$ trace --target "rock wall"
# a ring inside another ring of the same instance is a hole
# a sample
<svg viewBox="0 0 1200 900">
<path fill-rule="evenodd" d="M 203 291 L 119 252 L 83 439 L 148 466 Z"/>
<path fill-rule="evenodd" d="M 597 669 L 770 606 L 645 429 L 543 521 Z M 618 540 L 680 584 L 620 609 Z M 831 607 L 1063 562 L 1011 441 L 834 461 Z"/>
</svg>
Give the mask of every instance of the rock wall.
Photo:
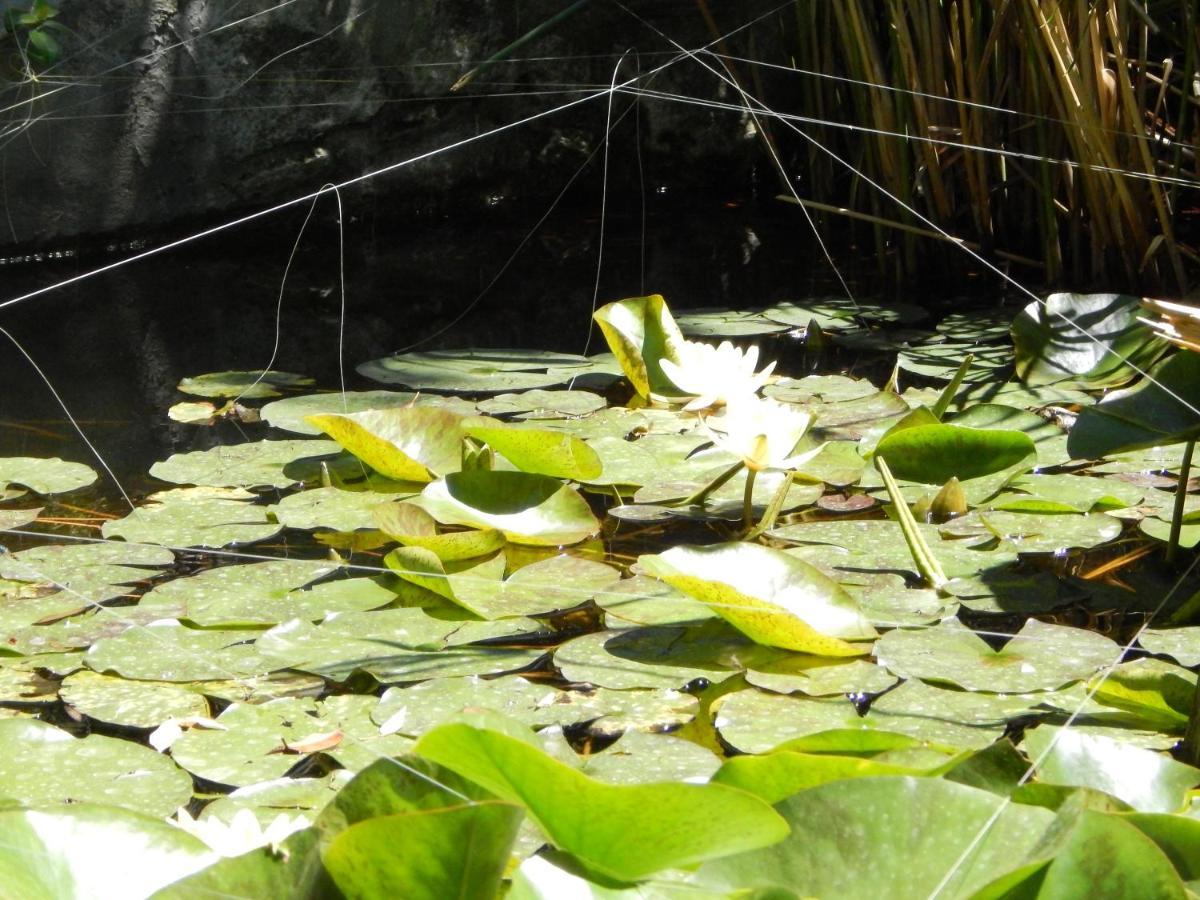
<svg viewBox="0 0 1200 900">
<path fill-rule="evenodd" d="M 267 206 L 428 153 L 433 156 L 357 184 L 348 199 L 406 218 L 445 208 L 461 210 L 515 196 L 553 196 L 602 141 L 608 99 L 600 97 L 454 149 L 437 150 L 536 115 L 607 86 L 621 54 L 623 78 L 670 60 L 673 48 L 616 2 L 596 0 L 546 34 L 485 72 L 458 94 L 448 89 L 463 72 L 567 5 L 562 0 L 60 0 L 60 21 L 71 29 L 62 61 L 35 81 L 7 84 L 0 110 L 0 184 L 5 214 L 0 220 L 0 248 L 31 247 L 75 238 L 214 219 Z M 690 191 L 719 180 L 735 186 L 744 184 L 760 150 L 742 115 L 682 103 L 642 99 L 638 126 L 643 169 L 655 183 Z M 682 0 L 629 0 L 639 13 L 686 47 L 700 47 L 712 38 L 695 5 Z M 735 102 L 737 96 L 694 62 L 684 59 L 645 84 L 656 91 Z M 616 186 L 633 179 L 634 116 L 627 116 L 613 136 L 625 150 L 612 171 Z M 755 1 L 717 11 L 729 31 L 778 4 Z M 758 55 L 779 35 L 767 19 L 740 35 L 756 35 Z M 619 113 L 630 100 L 618 95 L 614 107 Z"/>
</svg>

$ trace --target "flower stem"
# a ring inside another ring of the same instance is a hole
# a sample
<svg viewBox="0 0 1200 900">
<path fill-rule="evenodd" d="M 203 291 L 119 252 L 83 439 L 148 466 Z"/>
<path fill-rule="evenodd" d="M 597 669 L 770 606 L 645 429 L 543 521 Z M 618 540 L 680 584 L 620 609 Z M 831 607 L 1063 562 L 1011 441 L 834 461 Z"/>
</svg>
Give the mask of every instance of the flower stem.
<svg viewBox="0 0 1200 900">
<path fill-rule="evenodd" d="M 753 493 L 754 485 L 757 473 L 756 469 L 750 468 L 747 472 L 743 500 L 743 524 L 747 529 L 751 528 L 753 511 Z"/>
<path fill-rule="evenodd" d="M 1165 559 L 1168 564 L 1174 562 L 1177 553 L 1182 526 L 1182 522 L 1193 453 L 1195 446 L 1195 440 L 1190 440 L 1186 444 L 1179 472 L 1167 549 Z"/>
<path fill-rule="evenodd" d="M 712 481 L 691 495 L 676 501 L 659 501 L 659 505 L 668 506 L 691 506 L 702 505 L 710 495 L 726 483 L 744 467 L 745 463 L 739 460 L 727 470 L 719 475 Z"/>
</svg>

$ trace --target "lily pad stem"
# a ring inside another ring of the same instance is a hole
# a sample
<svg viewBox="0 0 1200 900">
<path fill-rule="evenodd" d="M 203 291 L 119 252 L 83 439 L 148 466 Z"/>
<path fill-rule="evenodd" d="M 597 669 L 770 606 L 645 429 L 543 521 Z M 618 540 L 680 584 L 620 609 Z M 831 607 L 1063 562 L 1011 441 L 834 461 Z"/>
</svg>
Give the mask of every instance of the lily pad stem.
<svg viewBox="0 0 1200 900">
<path fill-rule="evenodd" d="M 940 592 L 949 580 L 924 538 L 913 515 L 899 489 L 883 457 L 876 455 L 875 461 L 893 504 L 896 516 L 909 550 L 919 574 L 932 587 Z"/>
<path fill-rule="evenodd" d="M 1186 444 L 1179 472 L 1168 542 L 1166 553 L 1166 560 L 1168 564 L 1173 563 L 1177 554 L 1181 531 L 1192 457 L 1195 446 L 1195 440 L 1189 440 Z"/>
<path fill-rule="evenodd" d="M 964 379 L 974 360 L 974 354 L 968 353 L 963 359 L 950 382 L 943 390 L 931 410 L 940 422 L 961 386 Z"/>
</svg>

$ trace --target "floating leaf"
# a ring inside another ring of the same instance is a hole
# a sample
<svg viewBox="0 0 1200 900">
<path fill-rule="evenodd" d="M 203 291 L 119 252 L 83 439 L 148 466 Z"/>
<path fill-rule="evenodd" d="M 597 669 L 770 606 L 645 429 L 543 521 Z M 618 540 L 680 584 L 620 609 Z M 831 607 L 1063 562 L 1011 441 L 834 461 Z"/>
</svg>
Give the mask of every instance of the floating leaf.
<svg viewBox="0 0 1200 900">
<path fill-rule="evenodd" d="M 89 467 L 80 463 L 64 461 L 58 458 L 43 459 L 27 457 L 0 457 L 0 486 L 7 484 L 21 484 L 40 494 L 56 494 L 76 490 L 94 483 L 97 477 L 96 472 Z"/>
<path fill-rule="evenodd" d="M 1024 433 L 1019 431 L 973 428 L 949 424 L 922 425 L 891 432 L 880 441 L 874 451 L 876 457 L 884 457 L 896 476 L 904 480 L 941 485 L 954 476 L 963 481 L 996 473 L 1027 460 L 1032 467 L 1036 459 L 1034 442 Z"/>
<path fill-rule="evenodd" d="M 603 593 L 618 582 L 620 575 L 613 567 L 593 560 L 562 554 L 521 567 L 504 580 L 499 579 L 504 565 L 485 573 L 482 566 L 450 575 L 449 582 L 460 603 L 465 605 L 478 615 L 490 619 L 508 616 L 530 616 L 578 606 Z"/>
<path fill-rule="evenodd" d="M 385 534 L 405 545 L 421 548 L 433 552 L 441 561 L 454 561 L 470 559 L 492 553 L 504 545 L 505 537 L 499 530 L 490 528 L 453 532 L 438 533 L 435 519 L 421 507 L 411 503 L 389 503 L 375 507 L 373 517 L 376 524 Z"/>
<path fill-rule="evenodd" d="M 27 805 L 79 803 L 101 803 L 158 816 L 168 816 L 189 800 L 192 791 L 191 780 L 171 760 L 133 742 L 94 734 L 79 739 L 44 722 L 28 719 L 0 720 L 0 744 L 5 750 L 0 756 L 0 796 L 18 798 Z"/>
<path fill-rule="evenodd" d="M 1023 855 L 1034 847 L 1055 818 L 1048 810 L 1015 804 L 989 792 L 939 779 L 892 776 L 837 781 L 802 791 L 776 807 L 792 828 L 788 837 L 774 846 L 706 864 L 695 877 L 700 886 L 747 890 L 753 888 L 787 890 L 797 896 L 827 897 L 877 897 L 883 892 L 896 900 L 937 896 L 964 898 L 989 881 L 1018 866 Z M 870 847 L 871 865 L 862 865 L 863 848 Z M 969 852 L 970 865 L 958 866 L 960 857 Z"/>
<path fill-rule="evenodd" d="M 469 436 L 486 443 L 520 470 L 560 478 L 569 478 L 584 481 L 600 476 L 603 464 L 596 452 L 580 438 L 550 430 L 520 425 L 507 425 L 480 417 L 463 421 L 463 430 Z"/>
<path fill-rule="evenodd" d="M 339 452 L 338 445 L 331 441 L 261 441 L 217 447 L 173 455 L 166 460 L 154 464 L 149 471 L 152 476 L 171 483 L 221 487 L 287 487 L 296 483 L 296 479 L 285 474 L 284 468 L 299 459 L 332 455 Z"/>
<path fill-rule="evenodd" d="M 609 368 L 600 360 L 570 354 L 525 350 L 495 349 L 464 349 L 407 353 L 363 363 L 356 368 L 364 376 L 378 382 L 400 384 L 419 390 L 489 394 L 548 387 L 582 378 L 589 387 L 612 381 Z"/>
<path fill-rule="evenodd" d="M 312 378 L 291 373 L 270 370 L 260 371 L 230 371 L 206 374 L 182 379 L 176 388 L 181 392 L 210 398 L 237 397 L 252 399 L 281 396 L 277 388 L 292 388 L 314 384 Z"/>
<path fill-rule="evenodd" d="M 596 533 L 600 526 L 587 504 L 573 488 L 547 476 L 521 472 L 475 470 L 451 474 L 430 484 L 415 501 L 441 523 L 499 529 L 513 543 L 549 546 L 575 544 Z"/>
<path fill-rule="evenodd" d="M 896 629 L 883 636 L 876 644 L 876 656 L 880 663 L 899 676 L 954 684 L 967 690 L 1012 693 L 1054 689 L 1075 681 L 1084 680 L 1117 658 L 1118 647 L 1111 639 L 1081 629 L 1044 623 L 1032 618 L 1001 650 L 994 650 L 983 640 L 955 619 L 948 619 L 933 627 L 919 630 Z"/>
<path fill-rule="evenodd" d="M 267 508 L 279 523 L 290 528 L 310 530 L 323 528 L 341 532 L 378 528 L 375 512 L 377 508 L 395 505 L 393 501 L 415 495 L 422 485 L 414 484 L 412 491 L 349 490 L 332 486 L 309 489 L 285 497 L 278 503 Z"/>
<path fill-rule="evenodd" d="M 1117 294 L 1085 294 L 1055 293 L 1040 301 L 1031 302 L 1014 320 L 1012 330 L 1018 375 L 1025 383 L 1036 385 L 1065 381 L 1091 388 L 1111 387 L 1132 380 L 1138 368 L 1145 369 L 1166 352 L 1170 344 L 1154 336 L 1152 330 L 1138 320 L 1141 309 L 1140 298 Z"/>
<path fill-rule="evenodd" d="M 306 420 L 308 415 L 353 413 L 369 410 L 382 410 L 417 405 L 443 405 L 443 398 L 431 397 L 425 398 L 415 393 L 380 390 L 364 391 L 335 392 L 295 396 L 273 401 L 263 406 L 260 412 L 262 419 L 273 427 L 292 432 L 313 435 L 321 434 L 321 430 Z M 473 404 L 463 402 L 463 408 L 454 410 L 467 414 L 474 414 Z"/>
<path fill-rule="evenodd" d="M 946 538 L 973 538 L 987 540 L 998 539 L 1007 543 L 1024 553 L 1051 553 L 1070 548 L 1090 548 L 1114 539 L 1122 532 L 1122 525 L 1119 520 L 1101 513 L 1094 513 L 1082 515 L 1071 513 L 1036 513 L 976 510 L 938 527 Z"/>
<path fill-rule="evenodd" d="M 155 545 L 93 542 L 61 545 L 48 545 L 8 554 L 0 553 L 0 577 L 35 583 L 47 583 L 73 593 L 75 603 L 84 606 L 121 596 L 129 591 L 120 586 L 158 575 L 160 571 L 143 567 L 171 565 L 176 558 L 170 550 Z"/>
<path fill-rule="evenodd" d="M 552 841 L 596 870 L 625 881 L 642 877 L 666 868 L 687 865 L 772 844 L 786 835 L 786 827 L 769 806 L 745 793 L 725 786 L 684 784 L 610 785 L 597 782 L 540 752 L 536 747 L 508 735 L 463 724 L 451 724 L 427 733 L 417 744 L 417 752 L 478 783 L 500 797 L 522 805 Z M 561 802 L 568 795 L 576 802 Z"/>
<path fill-rule="evenodd" d="M 1026 733 L 1024 742 L 1028 752 L 1038 765 L 1037 777 L 1045 783 L 1090 787 L 1115 796 L 1141 812 L 1174 812 L 1182 808 L 1188 790 L 1200 783 L 1200 771 L 1157 753 L 1097 736 L 1086 735 L 1072 729 L 1043 725 Z"/>
<path fill-rule="evenodd" d="M 59 809 L 11 809 L 0 811 L 0 882 L 9 896 L 30 900 L 46 898 L 112 898 L 145 897 L 176 880 L 203 868 L 214 860 L 214 854 L 195 837 L 163 821 L 157 814 L 143 815 L 109 805 L 87 804 Z"/>
<path fill-rule="evenodd" d="M 145 627 L 129 628 L 112 637 L 102 638 L 91 645 L 84 658 L 85 663 L 96 672 L 114 672 L 126 678 L 178 682 L 235 680 L 259 675 L 273 668 L 259 653 L 253 641 L 256 631 L 205 631 L 187 628 L 172 620 L 160 620 Z"/>
<path fill-rule="evenodd" d="M 172 684 L 129 680 L 83 670 L 68 676 L 61 685 L 60 692 L 63 701 L 85 715 L 102 722 L 136 728 L 153 728 L 170 718 L 183 718 L 209 715 L 208 703 L 202 695 Z"/>
<path fill-rule="evenodd" d="M 493 416 L 507 415 L 522 419 L 536 420 L 583 416 L 606 407 L 605 398 L 587 391 L 569 390 L 546 390 L 536 389 L 518 393 L 504 394 L 481 401 L 477 405 L 480 412 Z"/>
<path fill-rule="evenodd" d="M 1183 627 L 1167 629 L 1145 628 L 1139 634 L 1138 643 L 1149 652 L 1168 656 L 1183 666 L 1190 668 L 1200 665 L 1200 626 Z"/>
<path fill-rule="evenodd" d="M 156 543 L 168 547 L 220 547 L 257 542 L 273 536 L 281 531 L 283 526 L 269 521 L 266 508 L 248 503 L 255 496 L 246 490 L 233 488 L 190 487 L 164 491 L 150 495 L 145 505 L 137 508 L 124 518 L 105 522 L 101 534 L 106 538 L 120 538 L 132 542 Z"/>
<path fill-rule="evenodd" d="M 661 554 L 641 557 L 638 563 L 649 574 L 659 578 L 700 601 L 758 643 L 827 656 L 854 656 L 869 651 L 846 642 L 874 638 L 877 634 L 852 600 L 836 583 L 811 566 L 779 551 L 743 541 L 704 547 L 677 546 Z"/>
<path fill-rule="evenodd" d="M 320 428 L 357 457 L 385 476 L 402 481 L 429 482 L 439 475 L 457 471 L 461 463 L 462 429 L 463 417 L 453 412 L 435 407 L 404 407 L 387 410 L 375 410 L 346 414 L 325 414 L 310 416 L 306 420 Z"/>
<path fill-rule="evenodd" d="M 42 511 L 41 507 L 30 509 L 0 509 L 0 531 L 22 528 L 26 525 L 35 522 Z"/>
<path fill-rule="evenodd" d="M 858 659 L 830 665 L 829 661 L 803 657 L 789 657 L 772 664 L 767 664 L 762 669 L 752 668 L 746 672 L 747 683 L 779 693 L 800 692 L 809 696 L 857 695 L 882 693 L 895 684 L 898 679 L 881 666 Z"/>
<path fill-rule="evenodd" d="M 815 319 L 822 330 L 856 328 L 858 324 L 854 320 L 859 318 L 880 323 L 902 323 L 918 321 L 928 316 L 926 310 L 914 304 L 898 303 L 883 304 L 866 301 L 858 301 L 845 297 L 813 297 L 798 301 L 784 301 L 762 310 L 762 315 L 771 320 L 797 327 L 805 328 Z"/>
</svg>

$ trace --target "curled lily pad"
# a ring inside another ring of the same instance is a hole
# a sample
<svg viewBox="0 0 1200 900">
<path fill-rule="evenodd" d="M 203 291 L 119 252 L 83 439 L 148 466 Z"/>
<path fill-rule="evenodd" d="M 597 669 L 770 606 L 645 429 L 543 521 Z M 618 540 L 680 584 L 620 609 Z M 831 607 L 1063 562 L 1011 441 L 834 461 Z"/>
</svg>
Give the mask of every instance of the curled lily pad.
<svg viewBox="0 0 1200 900">
<path fill-rule="evenodd" d="M 462 428 L 463 416 L 437 407 L 402 407 L 388 410 L 375 410 L 346 414 L 321 414 L 308 416 L 306 420 L 321 429 L 361 460 L 383 475 L 400 481 L 429 482 L 439 475 L 457 471 L 461 462 Z"/>
<path fill-rule="evenodd" d="M 182 392 L 194 395 L 213 398 L 238 397 L 253 399 L 279 396 L 281 392 L 275 388 L 291 388 L 314 384 L 312 378 L 292 373 L 269 370 L 260 371 L 230 371 L 206 374 L 182 379 L 177 387 Z"/>
<path fill-rule="evenodd" d="M 333 455 L 340 451 L 336 442 L 323 441 L 261 441 L 215 447 L 210 449 L 172 455 L 166 460 L 154 464 L 149 471 L 152 476 L 171 483 L 221 487 L 251 487 L 262 486 L 285 487 L 295 484 L 295 479 L 284 473 L 284 468 L 299 459 Z"/>
<path fill-rule="evenodd" d="M 463 560 L 487 555 L 497 550 L 505 544 L 505 537 L 499 530 L 491 528 L 439 533 L 435 519 L 421 507 L 411 503 L 380 504 L 373 509 L 373 516 L 376 526 L 391 538 L 407 546 L 418 547 L 431 552 L 444 562 Z"/>
<path fill-rule="evenodd" d="M 661 554 L 641 557 L 640 566 L 649 574 L 659 578 L 709 606 L 717 614 L 757 642 L 787 649 L 827 656 L 852 656 L 867 653 L 869 648 L 848 643 L 852 640 L 868 640 L 878 635 L 859 609 L 856 602 L 835 583 L 811 566 L 783 552 L 745 542 L 700 547 L 677 546 Z"/>
<path fill-rule="evenodd" d="M 7 484 L 21 484 L 40 494 L 53 494 L 69 492 L 89 485 L 96 481 L 96 472 L 84 464 L 64 461 L 58 458 L 4 457 L 0 459 L 0 486 Z"/>
<path fill-rule="evenodd" d="M 548 387 L 579 379 L 611 381 L 607 367 L 595 360 L 577 355 L 539 351 L 502 349 L 464 349 L 407 353 L 376 360 L 359 365 L 357 370 L 364 376 L 378 382 L 403 385 L 418 390 L 490 394 Z"/>
<path fill-rule="evenodd" d="M 1117 386 L 1134 378 L 1137 368 L 1146 368 L 1166 352 L 1170 344 L 1154 335 L 1151 329 L 1139 321 L 1141 298 L 1116 294 L 1080 294 L 1058 293 L 1028 305 L 1014 320 L 1012 330 L 1018 374 L 1026 383 L 1035 385 L 1065 381 L 1092 388 Z"/>
<path fill-rule="evenodd" d="M 954 618 L 933 627 L 919 630 L 898 629 L 887 633 L 876 645 L 876 655 L 882 665 L 901 677 L 914 677 L 953 684 L 969 690 L 1014 693 L 1054 689 L 1074 681 L 1085 680 L 1117 658 L 1118 647 L 1111 639 L 1081 629 L 1043 623 L 1033 618 L 998 652 Z"/>
<path fill-rule="evenodd" d="M 603 464 L 595 451 L 580 438 L 551 430 L 520 425 L 507 425 L 482 417 L 464 420 L 463 432 L 475 439 L 486 443 L 520 470 L 561 478 L 569 478 L 584 481 L 600 476 Z"/>
<path fill-rule="evenodd" d="M 266 508 L 248 503 L 255 495 L 239 488 L 191 487 L 153 493 L 144 505 L 137 508 L 124 518 L 105 522 L 101 529 L 105 538 L 121 538 L 133 542 L 157 543 L 167 547 L 218 547 L 256 542 L 273 536 L 281 531 L 283 526 L 269 521 Z"/>
<path fill-rule="evenodd" d="M 0 720 L 0 744 L 5 750 L 0 756 L 0 796 L 19 798 L 28 805 L 92 802 L 121 807 L 156 816 L 168 816 L 189 800 L 192 790 L 190 778 L 169 759 L 133 742 L 94 734 L 79 739 L 47 723 L 29 719 Z"/>
<path fill-rule="evenodd" d="M 658 294 L 612 302 L 598 309 L 593 316 L 626 377 L 640 396 L 647 397 L 653 395 L 677 396 L 679 391 L 662 370 L 661 360 L 665 358 L 678 363 L 684 338 L 662 296 Z"/>
<path fill-rule="evenodd" d="M 573 488 L 547 476 L 521 472 L 475 470 L 453 473 L 430 484 L 414 502 L 423 508 L 441 523 L 498 529 L 513 543 L 547 546 L 567 545 L 577 543 L 596 533 L 600 526 L 587 504 Z"/>
</svg>

